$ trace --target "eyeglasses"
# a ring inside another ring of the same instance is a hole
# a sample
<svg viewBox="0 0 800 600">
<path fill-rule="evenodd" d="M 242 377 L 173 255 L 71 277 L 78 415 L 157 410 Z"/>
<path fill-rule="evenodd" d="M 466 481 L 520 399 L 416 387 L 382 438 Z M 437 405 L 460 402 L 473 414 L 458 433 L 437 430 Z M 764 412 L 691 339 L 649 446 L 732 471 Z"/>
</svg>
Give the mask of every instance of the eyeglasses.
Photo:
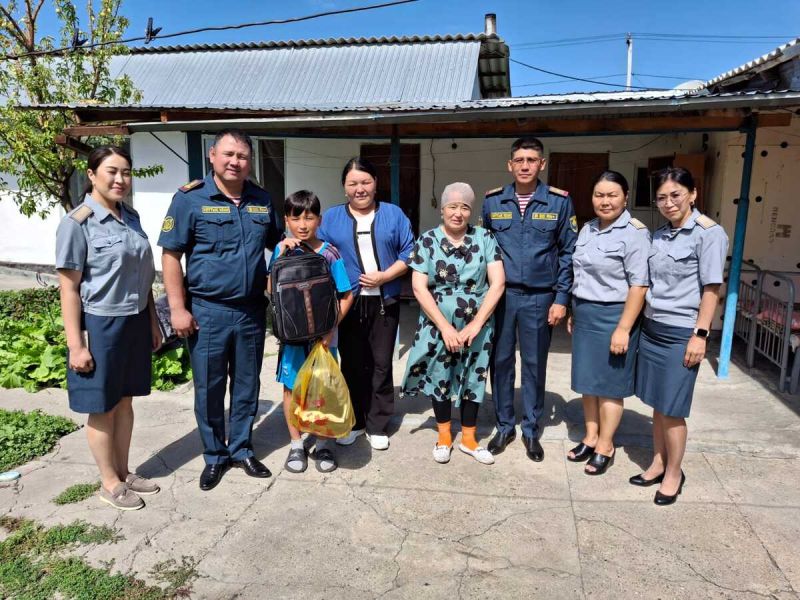
<svg viewBox="0 0 800 600">
<path fill-rule="evenodd" d="M 669 201 L 675 206 L 681 203 L 688 196 L 688 192 L 675 191 L 668 195 L 660 195 L 656 197 L 655 202 L 657 206 L 663 206 Z"/>
<path fill-rule="evenodd" d="M 516 166 L 521 166 L 525 164 L 528 164 L 532 166 L 535 166 L 541 163 L 544 160 L 541 158 L 518 157 L 511 160 L 512 164 Z"/>
</svg>

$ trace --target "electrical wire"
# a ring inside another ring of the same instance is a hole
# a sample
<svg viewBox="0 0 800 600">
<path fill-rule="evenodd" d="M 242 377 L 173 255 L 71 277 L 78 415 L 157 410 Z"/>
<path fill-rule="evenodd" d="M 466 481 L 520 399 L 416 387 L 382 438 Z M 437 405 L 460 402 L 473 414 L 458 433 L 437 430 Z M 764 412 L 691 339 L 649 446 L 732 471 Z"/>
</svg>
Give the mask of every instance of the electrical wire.
<svg viewBox="0 0 800 600">
<path fill-rule="evenodd" d="M 391 7 L 405 4 L 418 2 L 420 0 L 394 0 L 394 1 L 354 8 L 333 10 L 296 17 L 238 24 L 221 26 L 211 26 L 164 34 L 159 34 L 156 39 L 160 40 L 210 31 L 219 31 L 243 29 L 253 27 L 293 23 L 305 21 L 322 17 L 353 13 Z M 18 60 L 23 58 L 53 55 L 64 55 L 84 51 L 88 49 L 113 45 L 122 45 L 134 42 L 150 40 L 147 36 L 140 36 L 121 40 L 92 43 L 76 47 L 70 46 L 53 49 L 16 54 L 10 54 L 0 55 L 0 60 Z"/>
<path fill-rule="evenodd" d="M 530 69 L 551 75 L 571 80 L 584 82 L 599 85 L 625 89 L 627 88 L 656 91 L 665 91 L 665 88 L 655 88 L 639 86 L 627 86 L 624 84 L 618 84 L 594 80 L 586 78 L 572 76 L 552 71 L 538 67 L 510 58 L 509 59 L 510 62 L 523 66 Z"/>
</svg>

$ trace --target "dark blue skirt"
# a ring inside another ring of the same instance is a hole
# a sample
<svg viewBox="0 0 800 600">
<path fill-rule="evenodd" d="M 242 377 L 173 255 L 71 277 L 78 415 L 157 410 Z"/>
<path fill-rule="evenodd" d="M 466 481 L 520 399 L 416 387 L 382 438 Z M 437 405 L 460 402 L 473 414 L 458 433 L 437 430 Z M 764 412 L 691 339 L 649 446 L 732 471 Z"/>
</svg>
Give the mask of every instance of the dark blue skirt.
<svg viewBox="0 0 800 600">
<path fill-rule="evenodd" d="M 700 365 L 688 368 L 683 365 L 687 344 L 694 331 L 690 328 L 671 326 L 648 319 L 644 319 L 639 348 L 636 382 L 636 394 L 643 402 L 664 415 L 677 418 L 689 416 L 695 383 Z"/>
<path fill-rule="evenodd" d="M 70 410 L 80 413 L 104 413 L 113 409 L 122 397 L 150 395 L 151 388 L 151 351 L 152 340 L 148 309 L 136 315 L 124 316 L 99 316 L 86 313 L 82 314 L 82 328 L 88 332 L 89 349 L 95 364 L 94 370 L 87 373 L 79 373 L 67 368 L 67 384 Z"/>
<path fill-rule="evenodd" d="M 602 303 L 573 298 L 573 321 L 571 387 L 577 393 L 616 399 L 621 399 L 634 394 L 636 353 L 639 343 L 639 322 L 635 324 L 630 333 L 628 352 L 623 355 L 612 354 L 609 349 L 612 334 L 616 328 L 624 308 L 624 303 Z"/>
</svg>

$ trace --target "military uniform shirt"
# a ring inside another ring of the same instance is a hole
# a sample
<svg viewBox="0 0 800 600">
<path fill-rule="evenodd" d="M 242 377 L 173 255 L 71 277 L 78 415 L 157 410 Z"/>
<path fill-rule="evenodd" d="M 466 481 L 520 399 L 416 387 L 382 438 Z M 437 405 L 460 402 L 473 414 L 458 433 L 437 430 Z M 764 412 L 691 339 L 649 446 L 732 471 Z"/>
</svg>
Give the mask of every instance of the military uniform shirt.
<svg viewBox="0 0 800 600">
<path fill-rule="evenodd" d="M 596 302 L 625 302 L 631 286 L 649 286 L 648 264 L 651 236 L 646 226 L 636 219 L 632 219 L 628 211 L 624 210 L 617 219 L 603 230 L 599 229 L 599 219 L 595 218 L 584 225 L 579 234 L 573 255 L 574 279 L 572 294 L 581 299 Z"/>
<path fill-rule="evenodd" d="M 266 191 L 249 181 L 245 182 L 238 207 L 217 188 L 212 172 L 204 178 L 182 187 L 174 196 L 164 220 L 158 244 L 166 250 L 186 253 L 186 287 L 191 296 L 222 303 L 238 304 L 263 301 L 266 277 L 265 248 L 274 246 L 279 241 L 280 231 L 275 225 L 270 196 Z"/>
<path fill-rule="evenodd" d="M 695 328 L 703 286 L 722 283 L 728 243 L 728 239 L 724 229 L 709 218 L 694 209 L 686 223 L 674 232 L 669 223 L 655 231 L 649 257 L 650 285 L 646 298 L 645 316 L 663 324 L 689 328 Z"/>
<path fill-rule="evenodd" d="M 577 231 L 575 215 L 571 200 L 566 192 L 552 188 L 539 181 L 533 195 L 524 212 L 520 213 L 514 183 L 486 194 L 482 211 L 482 223 L 494 236 L 502 252 L 507 286 L 554 290 L 556 304 L 567 305 L 573 280 L 572 257 Z"/>
<path fill-rule="evenodd" d="M 124 203 L 119 203 L 121 221 L 91 196 L 87 196 L 82 204 L 62 219 L 57 230 L 56 239 L 56 268 L 73 270 L 82 272 L 80 294 L 83 310 L 90 314 L 101 316 L 121 316 L 138 314 L 146 308 L 155 274 L 152 251 L 146 234 L 142 229 L 138 213 Z M 88 207 L 92 212 L 81 223 L 72 216 L 85 212 Z"/>
</svg>

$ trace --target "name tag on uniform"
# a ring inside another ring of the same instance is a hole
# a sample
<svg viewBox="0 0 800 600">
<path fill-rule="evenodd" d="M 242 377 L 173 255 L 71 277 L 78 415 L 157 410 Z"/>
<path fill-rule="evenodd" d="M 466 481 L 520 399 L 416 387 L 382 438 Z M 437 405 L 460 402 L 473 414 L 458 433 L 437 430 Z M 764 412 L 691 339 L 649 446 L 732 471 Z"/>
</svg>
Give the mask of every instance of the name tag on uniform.
<svg viewBox="0 0 800 600">
<path fill-rule="evenodd" d="M 490 213 L 490 215 L 491 220 L 498 219 L 500 220 L 505 219 L 511 219 L 512 217 L 512 213 L 510 212 L 494 212 Z"/>
<path fill-rule="evenodd" d="M 250 213 L 269 214 L 269 208 L 265 206 L 251 205 L 246 206 L 246 212 Z"/>
<path fill-rule="evenodd" d="M 545 213 L 534 212 L 532 215 L 532 219 L 536 220 L 540 220 L 555 221 L 558 219 L 558 213 Z"/>
<path fill-rule="evenodd" d="M 218 213 L 222 213 L 231 214 L 231 209 L 227 206 L 202 206 L 201 209 L 202 213 L 211 213 L 215 214 Z"/>
</svg>

